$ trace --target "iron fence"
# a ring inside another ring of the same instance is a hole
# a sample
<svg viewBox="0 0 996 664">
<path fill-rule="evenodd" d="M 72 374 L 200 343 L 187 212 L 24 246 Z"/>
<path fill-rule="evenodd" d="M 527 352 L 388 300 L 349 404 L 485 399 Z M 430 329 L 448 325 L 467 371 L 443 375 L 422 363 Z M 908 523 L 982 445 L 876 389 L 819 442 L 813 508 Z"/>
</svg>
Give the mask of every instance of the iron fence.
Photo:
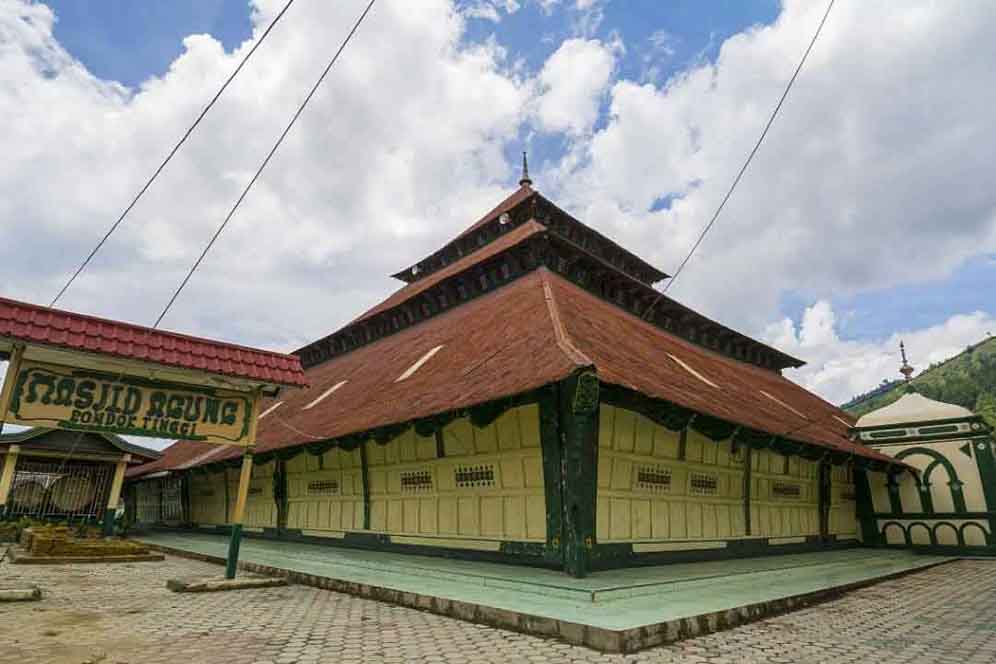
<svg viewBox="0 0 996 664">
<path fill-rule="evenodd" d="M 64 519 L 69 521 L 94 520 L 102 517 L 108 500 L 115 466 L 111 464 L 92 463 L 73 461 L 63 463 L 20 458 L 17 462 L 8 502 L 8 514 L 17 517 L 28 517 L 42 519 Z"/>
</svg>

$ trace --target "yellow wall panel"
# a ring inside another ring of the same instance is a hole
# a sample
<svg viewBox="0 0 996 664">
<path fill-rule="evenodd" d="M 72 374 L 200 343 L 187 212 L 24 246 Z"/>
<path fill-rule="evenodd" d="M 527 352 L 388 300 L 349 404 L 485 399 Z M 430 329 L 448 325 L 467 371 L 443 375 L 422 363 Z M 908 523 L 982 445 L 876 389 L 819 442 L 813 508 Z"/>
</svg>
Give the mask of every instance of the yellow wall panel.
<svg viewBox="0 0 996 664">
<path fill-rule="evenodd" d="M 479 548 L 482 541 L 546 541 L 545 489 L 541 449 L 538 406 L 532 404 L 508 410 L 485 428 L 475 428 L 467 418 L 459 418 L 446 425 L 441 432 L 444 455 L 437 458 L 436 437 L 420 437 L 410 430 L 383 445 L 367 441 L 371 513 L 371 531 L 402 537 L 419 536 L 426 543 L 437 537 L 443 546 L 458 546 L 464 537 L 468 548 Z"/>
<path fill-rule="evenodd" d="M 742 499 L 743 477 L 742 456 L 733 456 L 730 441 L 715 442 L 693 431 L 686 433 L 685 459 L 679 460 L 680 434 L 669 430 L 634 412 L 603 404 L 600 408 L 599 462 L 597 471 L 598 495 L 596 509 L 596 535 L 600 542 L 638 542 L 744 536 L 744 527 Z M 732 515 L 739 512 L 741 516 L 735 519 Z"/>
</svg>

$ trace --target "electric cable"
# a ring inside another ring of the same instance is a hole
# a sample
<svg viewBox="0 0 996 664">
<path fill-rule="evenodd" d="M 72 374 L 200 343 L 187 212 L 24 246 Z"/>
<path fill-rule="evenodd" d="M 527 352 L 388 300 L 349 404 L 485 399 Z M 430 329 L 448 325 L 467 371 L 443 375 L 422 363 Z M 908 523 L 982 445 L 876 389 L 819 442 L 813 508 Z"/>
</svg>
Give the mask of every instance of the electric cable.
<svg viewBox="0 0 996 664">
<path fill-rule="evenodd" d="M 300 116 L 331 69 L 377 0 L 370 0 L 328 64 L 275 143 L 226 216 L 186 275 L 153 325 L 154 329 L 158 327 L 206 256 L 235 213 L 238 208 Z"/>
<path fill-rule="evenodd" d="M 49 308 L 53 307 L 67 291 L 119 226 L 167 165 L 234 79 L 295 1 L 289 0 L 276 16 L 235 69 L 229 76 L 172 149 L 120 215 L 107 231 L 49 304 Z"/>
<path fill-rule="evenodd" d="M 743 176 L 769 131 L 818 38 L 826 22 L 835 1 L 831 0 L 810 42 L 770 116 L 761 134 L 716 210 L 675 272 L 661 291 L 644 313 L 643 318 L 647 320 L 655 307 L 674 283 L 715 223 Z"/>
</svg>

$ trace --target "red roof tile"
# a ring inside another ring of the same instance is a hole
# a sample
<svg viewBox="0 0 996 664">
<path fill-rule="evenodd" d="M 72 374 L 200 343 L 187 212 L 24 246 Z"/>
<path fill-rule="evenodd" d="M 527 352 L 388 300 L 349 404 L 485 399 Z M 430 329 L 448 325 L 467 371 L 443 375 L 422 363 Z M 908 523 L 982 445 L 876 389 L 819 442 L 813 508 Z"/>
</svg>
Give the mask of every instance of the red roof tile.
<svg viewBox="0 0 996 664">
<path fill-rule="evenodd" d="M 0 337 L 74 350 L 97 352 L 121 358 L 152 362 L 187 369 L 204 369 L 210 365 L 212 372 L 276 385 L 301 386 L 307 385 L 299 357 L 250 348 L 54 309 L 8 299 L 0 298 Z M 221 363 L 205 360 L 217 356 L 233 360 Z"/>
<path fill-rule="evenodd" d="M 257 449 L 262 452 L 346 435 L 475 405 L 522 393 L 562 379 L 581 367 L 594 366 L 602 381 L 627 388 L 751 428 L 838 451 L 885 461 L 890 459 L 847 438 L 850 416 L 776 373 L 722 356 L 680 339 L 587 292 L 542 267 L 490 293 L 399 332 L 307 369 L 311 388 L 289 394 L 280 408 L 259 421 Z M 397 378 L 428 351 L 441 344 L 442 348 L 408 379 L 397 383 Z M 313 408 L 302 408 L 342 380 L 347 382 Z M 230 447 L 204 463 L 237 457 L 241 450 Z M 671 354 L 718 386 L 709 386 L 671 358 Z"/>
</svg>

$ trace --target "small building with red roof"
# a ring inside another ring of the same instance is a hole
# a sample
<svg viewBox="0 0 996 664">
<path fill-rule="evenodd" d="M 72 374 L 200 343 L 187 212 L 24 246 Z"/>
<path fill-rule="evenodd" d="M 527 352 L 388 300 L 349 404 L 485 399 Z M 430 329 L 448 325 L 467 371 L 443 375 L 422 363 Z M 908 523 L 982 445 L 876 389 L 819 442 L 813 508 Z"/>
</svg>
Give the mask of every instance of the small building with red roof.
<svg viewBox="0 0 996 664">
<path fill-rule="evenodd" d="M 854 418 L 781 375 L 803 362 L 692 310 L 653 288 L 668 275 L 565 212 L 533 188 L 525 173 L 518 190 L 453 240 L 393 276 L 405 283 L 399 290 L 340 329 L 298 350 L 308 386 L 270 398 L 261 408 L 245 531 L 260 536 L 383 550 L 405 551 L 533 564 L 583 575 L 590 569 L 847 546 L 858 542 L 854 481 L 863 473 L 901 471 L 903 464 L 849 437 Z M 177 442 L 155 461 L 129 470 L 134 504 L 150 504 L 151 478 L 183 483 L 182 524 L 204 530 L 224 528 L 233 504 L 240 450 Z"/>
</svg>

